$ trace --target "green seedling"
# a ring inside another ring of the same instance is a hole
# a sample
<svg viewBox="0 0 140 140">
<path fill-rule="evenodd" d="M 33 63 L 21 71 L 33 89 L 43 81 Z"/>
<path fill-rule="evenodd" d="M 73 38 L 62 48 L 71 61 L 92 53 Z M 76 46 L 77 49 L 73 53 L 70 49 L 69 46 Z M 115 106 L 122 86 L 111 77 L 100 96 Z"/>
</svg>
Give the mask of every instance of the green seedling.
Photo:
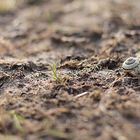
<svg viewBox="0 0 140 140">
<path fill-rule="evenodd" d="M 61 75 L 57 70 L 57 65 L 55 63 L 52 65 L 50 65 L 52 73 L 52 76 L 53 80 L 57 82 L 58 83 L 62 83 L 63 81 L 63 79 Z"/>
<path fill-rule="evenodd" d="M 24 130 L 22 126 L 21 127 L 21 122 L 25 119 L 23 117 L 19 115 L 13 110 L 11 111 L 10 112 L 11 117 L 12 116 L 14 123 L 14 125 L 17 131 L 18 130 L 19 132 L 23 132 Z"/>
</svg>

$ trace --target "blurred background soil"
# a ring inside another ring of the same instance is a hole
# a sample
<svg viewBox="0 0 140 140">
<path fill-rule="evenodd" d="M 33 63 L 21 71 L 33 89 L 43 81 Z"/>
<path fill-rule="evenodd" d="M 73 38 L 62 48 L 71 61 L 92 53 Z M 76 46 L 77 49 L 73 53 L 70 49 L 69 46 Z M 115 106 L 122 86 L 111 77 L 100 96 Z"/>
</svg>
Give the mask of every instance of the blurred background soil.
<svg viewBox="0 0 140 140">
<path fill-rule="evenodd" d="M 3 140 L 93 140 L 140 140 L 140 81 L 139 77 L 134 77 L 130 75 L 126 75 L 121 68 L 122 63 L 127 57 L 132 56 L 140 57 L 140 0 L 17 0 L 1 0 L 0 3 L 0 139 Z"/>
</svg>

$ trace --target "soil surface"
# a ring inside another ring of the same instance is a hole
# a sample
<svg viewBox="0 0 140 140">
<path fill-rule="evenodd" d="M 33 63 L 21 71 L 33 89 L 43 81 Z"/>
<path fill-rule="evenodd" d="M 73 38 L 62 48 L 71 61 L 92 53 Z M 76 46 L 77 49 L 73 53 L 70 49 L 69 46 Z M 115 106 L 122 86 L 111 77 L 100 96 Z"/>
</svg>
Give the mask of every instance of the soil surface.
<svg viewBox="0 0 140 140">
<path fill-rule="evenodd" d="M 140 0 L 47 0 L 43 0 L 37 3 L 33 0 L 28 1 L 26 0 L 14 10 L 10 12 L 0 14 L 0 139 L 3 140 L 91 140 L 140 140 L 140 81 L 139 77 L 125 74 L 121 67 L 124 60 L 131 56 L 140 57 Z"/>
</svg>

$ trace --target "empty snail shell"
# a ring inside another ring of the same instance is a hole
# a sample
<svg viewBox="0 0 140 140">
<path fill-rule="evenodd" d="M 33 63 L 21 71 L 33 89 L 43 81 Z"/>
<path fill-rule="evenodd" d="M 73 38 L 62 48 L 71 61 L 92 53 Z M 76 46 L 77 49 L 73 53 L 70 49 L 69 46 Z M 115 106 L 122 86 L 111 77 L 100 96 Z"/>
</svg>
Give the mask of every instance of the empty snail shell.
<svg viewBox="0 0 140 140">
<path fill-rule="evenodd" d="M 134 57 L 129 57 L 129 58 L 125 60 L 122 66 L 122 68 L 126 71 L 124 72 L 130 73 L 136 76 L 136 75 L 140 75 L 140 60 L 138 58 Z"/>
</svg>

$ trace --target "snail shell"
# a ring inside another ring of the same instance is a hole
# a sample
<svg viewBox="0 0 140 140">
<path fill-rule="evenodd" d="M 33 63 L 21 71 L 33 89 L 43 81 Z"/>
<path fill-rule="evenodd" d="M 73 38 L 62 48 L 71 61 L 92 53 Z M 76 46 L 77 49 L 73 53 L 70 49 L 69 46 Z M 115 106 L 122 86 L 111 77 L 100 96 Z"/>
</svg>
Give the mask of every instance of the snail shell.
<svg viewBox="0 0 140 140">
<path fill-rule="evenodd" d="M 124 72 L 128 72 L 134 75 L 136 75 L 140 74 L 140 60 L 137 58 L 133 57 L 129 57 L 129 58 L 125 60 L 122 66 L 122 68 L 126 71 Z"/>
</svg>

